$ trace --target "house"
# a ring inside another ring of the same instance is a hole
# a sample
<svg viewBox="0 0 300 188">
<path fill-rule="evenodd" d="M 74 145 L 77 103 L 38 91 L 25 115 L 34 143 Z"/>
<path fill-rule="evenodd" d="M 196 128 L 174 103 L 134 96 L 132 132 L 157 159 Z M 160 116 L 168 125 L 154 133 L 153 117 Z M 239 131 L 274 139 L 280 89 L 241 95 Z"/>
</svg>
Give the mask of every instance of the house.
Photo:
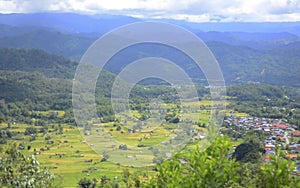
<svg viewBox="0 0 300 188">
<path fill-rule="evenodd" d="M 293 144 L 289 146 L 291 147 L 289 148 L 296 149 L 294 148 L 300 149 L 300 144 Z"/>
<path fill-rule="evenodd" d="M 292 132 L 292 136 L 299 137 L 300 135 L 300 131 L 296 130 Z"/>
<path fill-rule="evenodd" d="M 272 150 L 273 149 L 269 147 L 265 147 L 265 150 L 268 151 Z"/>
<path fill-rule="evenodd" d="M 274 124 L 276 123 L 272 124 L 272 126 L 277 128 L 282 129 L 284 130 L 288 128 L 289 127 L 284 124 Z"/>
<path fill-rule="evenodd" d="M 264 146 L 267 148 L 275 148 L 275 145 L 273 144 L 269 144 L 271 143 L 267 144 Z"/>
<path fill-rule="evenodd" d="M 297 159 L 297 155 L 295 154 L 288 154 L 286 155 L 285 156 L 285 157 L 291 159 L 292 160 L 296 160 Z"/>
</svg>

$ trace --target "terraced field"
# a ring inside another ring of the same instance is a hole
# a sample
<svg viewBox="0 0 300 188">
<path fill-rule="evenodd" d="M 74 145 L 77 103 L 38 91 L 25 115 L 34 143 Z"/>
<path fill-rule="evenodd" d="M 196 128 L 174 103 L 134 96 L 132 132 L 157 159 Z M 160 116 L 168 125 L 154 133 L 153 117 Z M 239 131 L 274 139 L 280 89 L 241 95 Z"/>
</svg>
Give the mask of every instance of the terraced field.
<svg viewBox="0 0 300 188">
<path fill-rule="evenodd" d="M 27 127 L 33 127 L 40 131 L 41 126 L 34 126 L 22 124 L 18 124 L 11 125 L 10 131 L 15 134 L 14 141 L 23 144 L 24 148 L 23 152 L 28 155 L 35 154 L 42 166 L 48 167 L 51 171 L 59 176 L 63 187 L 75 187 L 80 179 L 84 177 L 95 178 L 99 179 L 103 176 L 114 178 L 121 178 L 124 169 L 127 168 L 132 172 L 142 170 L 148 174 L 152 174 L 156 173 L 152 169 L 154 165 L 153 160 L 155 157 L 152 150 L 148 147 L 158 146 L 168 142 L 176 137 L 179 124 L 164 123 L 156 124 L 150 121 L 145 125 L 143 125 L 141 130 L 133 131 L 136 127 L 136 120 L 129 120 L 124 127 L 121 122 L 116 125 L 115 123 L 93 124 L 91 129 L 88 134 L 83 136 L 84 131 L 83 128 L 72 127 L 66 124 L 58 125 L 48 125 L 49 129 L 46 133 L 37 133 L 36 136 L 23 134 Z M 185 113 L 181 118 L 183 122 L 189 120 L 198 118 L 199 122 L 207 125 L 209 121 L 211 103 L 208 101 L 201 101 L 198 103 L 184 103 L 185 107 L 191 108 L 202 107 L 199 111 L 190 112 L 189 114 Z M 205 129 L 193 124 L 189 129 L 205 133 Z M 44 114 L 55 113 L 53 112 L 40 112 Z M 105 155 L 109 160 L 102 160 Z M 61 111 L 57 115 L 65 113 Z M 126 148 L 121 147 L 126 144 Z M 2 127 L 7 127 L 3 124 Z"/>
</svg>

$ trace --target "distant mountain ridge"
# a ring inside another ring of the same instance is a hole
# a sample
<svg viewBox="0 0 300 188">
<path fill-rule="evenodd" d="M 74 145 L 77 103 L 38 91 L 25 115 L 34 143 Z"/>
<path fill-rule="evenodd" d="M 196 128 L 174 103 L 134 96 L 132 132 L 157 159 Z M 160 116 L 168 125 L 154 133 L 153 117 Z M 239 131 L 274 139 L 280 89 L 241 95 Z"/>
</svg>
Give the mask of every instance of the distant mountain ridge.
<svg viewBox="0 0 300 188">
<path fill-rule="evenodd" d="M 12 36 L 0 37 L 0 48 L 28 48 L 26 49 L 34 48 L 41 49 L 49 52 L 54 54 L 64 56 L 68 58 L 79 60 L 83 54 L 87 49 L 95 40 L 95 38 L 89 38 L 76 36 L 62 33 L 57 31 L 49 30 L 43 30 L 39 29 L 28 32 L 21 33 L 17 35 Z"/>
<path fill-rule="evenodd" d="M 245 82 L 257 82 L 278 85 L 300 86 L 298 82 L 300 78 L 299 74 L 300 70 L 300 42 L 293 42 L 289 44 L 280 43 L 276 47 L 264 49 L 256 49 L 246 46 L 238 46 L 216 41 L 207 41 L 206 43 L 217 59 L 223 72 L 226 83 L 231 84 Z M 79 59 L 93 41 L 93 39 L 89 39 L 67 35 L 57 32 L 52 33 L 52 30 L 49 35 L 43 32 L 31 33 L 16 37 L 12 37 L 4 38 L 0 46 L 14 48 L 28 48 L 29 54 L 35 54 L 36 50 L 30 50 L 30 48 L 39 48 L 55 54 L 75 59 Z M 181 56 L 170 49 L 165 49 L 155 46 L 154 47 L 148 46 L 125 51 L 115 56 L 105 68 L 113 73 L 118 74 L 120 68 L 124 67 L 129 63 L 142 57 L 157 56 L 166 58 L 176 62 L 186 70 L 195 80 L 204 79 L 204 75 L 196 71 L 192 61 Z M 11 58 L 15 65 L 19 64 L 25 67 L 34 61 L 38 63 L 38 59 L 31 57 L 33 59 L 24 61 L 23 58 L 15 59 L 27 50 L 19 50 L 18 52 L 14 50 L 0 49 L 0 61 L 6 58 Z M 61 71 L 64 71 L 64 67 L 60 68 L 60 65 L 54 63 L 54 67 L 47 71 L 40 69 L 48 74 L 59 75 Z M 53 63 L 52 56 L 44 55 L 42 56 L 49 65 Z M 71 67 L 73 72 L 76 68 L 76 63 L 74 62 Z M 12 66 L 7 64 L 2 66 L 6 68 Z M 66 60 L 63 60 L 59 63 L 62 63 Z"/>
<path fill-rule="evenodd" d="M 131 17 L 126 16 L 98 15 L 92 16 L 79 14 L 69 13 L 33 13 L 31 14 L 0 14 L 0 24 L 15 26 L 30 26 L 46 28 L 52 29 L 66 33 L 87 33 L 98 32 L 103 33 L 122 25 L 131 23 L 141 21 L 141 20 Z"/>
<path fill-rule="evenodd" d="M 249 47 L 229 45 L 224 43 L 218 42 L 209 42 L 207 44 L 217 59 L 220 65 L 224 75 L 227 84 L 230 84 L 246 82 L 252 82 L 265 83 L 274 85 L 289 86 L 294 86 L 298 87 L 300 86 L 299 82 L 300 78 L 299 71 L 300 73 L 300 45 L 296 48 L 290 48 L 287 46 L 283 46 L 282 48 L 266 49 L 254 49 Z"/>
<path fill-rule="evenodd" d="M 300 37 L 296 35 L 287 32 L 275 33 L 260 33 L 238 32 L 224 32 L 210 31 L 208 32 L 197 32 L 196 35 L 204 41 L 207 42 L 212 41 L 216 41 L 226 43 L 231 45 L 246 46 L 253 48 L 259 49 L 264 48 L 276 48 L 281 46 L 284 45 L 298 41 L 300 41 Z"/>
<path fill-rule="evenodd" d="M 79 60 L 83 54 L 94 41 L 100 37 L 104 33 L 77 33 L 71 34 L 65 33 L 51 29 L 40 28 L 38 27 L 21 26 L 15 27 L 17 26 L 0 25 L 0 47 L 5 48 L 39 48 L 54 54 L 61 55 L 75 60 Z M 205 42 L 209 42 L 214 41 L 226 43 L 232 45 L 245 46 L 257 49 L 265 49 L 284 48 L 287 46 L 293 46 L 299 42 L 300 42 L 300 37 L 293 34 L 284 32 L 280 33 L 258 33 L 236 32 L 226 32 L 210 31 L 208 32 L 197 32 L 196 35 Z"/>
<path fill-rule="evenodd" d="M 279 33 L 286 32 L 300 36 L 300 22 L 211 22 L 197 23 L 180 20 L 166 19 L 145 19 L 130 17 L 130 16 L 102 14 L 94 15 L 87 15 L 71 13 L 32 13 L 28 14 L 16 13 L 14 14 L 0 14 L 0 24 L 15 26 L 32 26 L 52 29 L 66 33 L 103 33 L 120 26 L 136 22 L 147 21 L 156 21 L 176 24 L 185 28 L 193 32 L 206 32 L 210 31 L 229 32 L 237 32 L 260 33 Z"/>
<path fill-rule="evenodd" d="M 300 38 L 297 34 L 297 28 L 300 28 L 300 22 L 273 23 L 192 23 L 175 20 L 159 20 L 177 24 L 187 28 L 193 32 L 206 43 L 216 57 L 221 67 L 227 84 L 231 84 L 245 82 L 258 82 L 279 85 L 300 86 L 298 82 L 300 69 Z M 82 15 L 66 13 L 38 13 L 34 14 L 0 14 L 0 48 L 10 48 L 41 49 L 50 53 L 79 61 L 81 57 L 91 44 L 100 36 L 111 29 L 129 23 L 139 22 L 144 20 L 125 16 L 103 15 Z M 195 68 L 190 60 L 180 56 L 169 49 L 165 49 L 155 46 L 153 47 L 149 46 L 140 48 L 135 51 L 131 50 L 127 51 L 120 56 L 112 58 L 111 64 L 106 66 L 107 70 L 117 74 L 120 68 L 126 66 L 130 60 L 136 60 L 136 58 L 147 57 L 154 55 L 162 56 L 173 60 L 177 60 L 179 65 L 184 66 L 194 79 L 204 79 L 204 75 L 194 72 Z M 9 56 L 13 57 L 23 53 L 22 50 L 15 54 L 11 52 L 4 54 L 2 49 L 2 55 L 0 59 Z M 53 70 L 48 72 L 59 75 L 59 66 L 57 66 L 64 61 L 54 65 L 57 74 Z M 71 72 L 75 70 L 76 66 L 75 64 Z"/>
</svg>

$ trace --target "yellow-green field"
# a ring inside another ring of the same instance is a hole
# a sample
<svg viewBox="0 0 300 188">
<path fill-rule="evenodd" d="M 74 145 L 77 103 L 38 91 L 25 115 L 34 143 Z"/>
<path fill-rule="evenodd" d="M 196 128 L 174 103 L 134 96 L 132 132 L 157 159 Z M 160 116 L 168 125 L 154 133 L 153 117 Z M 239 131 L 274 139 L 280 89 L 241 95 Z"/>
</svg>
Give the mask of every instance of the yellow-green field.
<svg viewBox="0 0 300 188">
<path fill-rule="evenodd" d="M 50 116 L 52 114 L 56 114 L 58 118 L 59 117 L 63 117 L 65 113 L 65 111 L 61 110 L 51 110 L 47 111 L 42 111 L 36 112 L 39 114 L 45 116 Z"/>
<path fill-rule="evenodd" d="M 30 136 L 24 136 L 16 138 L 18 143 L 24 143 L 25 147 L 23 153 L 27 155 L 32 155 L 35 151 L 39 153 L 36 156 L 41 165 L 49 168 L 54 173 L 58 175 L 63 187 L 76 187 L 79 180 L 84 177 L 95 178 L 99 179 L 100 177 L 105 176 L 112 178 L 116 176 L 120 178 L 125 167 L 119 166 L 113 163 L 107 162 L 101 162 L 102 156 L 93 151 L 87 143 L 81 142 L 84 140 L 79 130 L 75 127 L 70 127 L 67 125 L 63 125 L 63 135 L 57 132 L 45 134 L 38 133 L 35 140 L 30 142 L 29 140 Z M 22 124 L 16 124 L 11 126 L 11 132 L 24 132 L 28 125 Z M 47 144 L 45 138 L 50 135 L 50 140 L 54 142 L 53 144 Z M 139 168 L 131 168 L 130 171 L 137 171 Z M 149 174 L 153 173 L 149 167 Z M 32 147 L 28 150 L 28 146 Z M 93 162 L 85 162 L 91 160 Z M 147 168 L 143 168 L 143 170 L 147 170 Z M 1 126 L 6 127 L 6 124 Z M 35 126 L 37 128 L 41 127 Z"/>
<path fill-rule="evenodd" d="M 18 124 L 11 125 L 10 131 L 18 134 L 18 136 L 14 136 L 16 142 L 25 144 L 24 154 L 31 155 L 35 153 L 37 158 L 42 166 L 48 167 L 51 171 L 59 176 L 63 187 L 76 187 L 79 180 L 84 177 L 100 179 L 103 175 L 112 178 L 116 176 L 120 179 L 124 168 L 129 168 L 131 172 L 144 170 L 150 175 L 155 173 L 150 165 L 154 165 L 152 161 L 154 156 L 149 150 L 145 150 L 143 147 L 151 146 L 167 141 L 174 136 L 177 129 L 175 125 L 165 123 L 162 125 L 149 122 L 141 131 L 131 132 L 127 131 L 137 122 L 130 121 L 120 130 L 116 130 L 117 126 L 113 123 L 99 124 L 94 124 L 90 133 L 96 136 L 88 136 L 82 137 L 82 128 L 72 127 L 65 124 L 61 125 L 63 129 L 62 133 L 53 130 L 58 130 L 58 125 L 50 125 L 47 133 L 38 133 L 35 140 L 30 141 L 30 135 L 25 136 L 22 134 L 29 125 L 22 124 Z M 210 109 L 212 105 L 210 101 L 202 101 L 198 102 L 186 102 L 183 107 L 195 110 L 184 114 L 179 118 L 183 121 L 189 119 L 198 121 L 202 123 L 208 124 L 211 112 Z M 109 159 L 114 162 L 101 162 L 103 151 L 96 148 L 107 148 L 113 158 Z M 49 115 L 52 113 L 57 113 L 57 116 L 63 117 L 64 111 L 48 111 L 46 112 L 38 112 L 44 115 Z M 120 150 L 116 147 L 121 144 L 126 144 L 129 150 Z M 102 136 L 97 136 L 102 132 L 109 135 L 112 140 L 111 142 Z M 134 116 L 139 116 L 138 112 L 133 112 Z M 204 132 L 206 130 L 198 127 L 197 129 Z M 246 114 L 235 114 L 239 116 L 246 116 Z M 40 129 L 39 125 L 33 127 Z M 2 128 L 7 127 L 3 123 Z M 149 166 L 140 168 L 137 166 Z M 119 160 L 121 164 L 116 164 Z M 91 147 L 91 142 L 94 145 Z M 142 147 L 138 147 L 140 144 Z"/>
</svg>

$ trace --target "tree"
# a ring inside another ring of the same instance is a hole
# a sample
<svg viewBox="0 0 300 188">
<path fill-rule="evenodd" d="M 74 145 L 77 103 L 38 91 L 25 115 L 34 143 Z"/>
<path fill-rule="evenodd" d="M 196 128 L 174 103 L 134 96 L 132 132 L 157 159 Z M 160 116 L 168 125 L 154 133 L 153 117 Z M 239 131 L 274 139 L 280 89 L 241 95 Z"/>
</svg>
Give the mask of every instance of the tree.
<svg viewBox="0 0 300 188">
<path fill-rule="evenodd" d="M 107 151 L 103 151 L 102 155 L 103 157 L 101 160 L 101 162 L 104 162 L 108 160 L 109 159 L 109 155 Z"/>
<path fill-rule="evenodd" d="M 162 163 L 158 168 L 158 174 L 157 178 L 153 178 L 150 184 L 154 187 L 234 187 L 236 182 L 240 179 L 238 172 L 239 168 L 238 163 L 232 160 L 230 160 L 228 155 L 232 147 L 228 139 L 222 138 L 217 138 L 208 149 L 202 152 L 198 148 L 193 150 L 178 154 L 178 155 L 173 158 Z"/>
<path fill-rule="evenodd" d="M 119 144 L 119 149 L 122 150 L 127 150 L 128 148 L 126 144 L 121 144 L 120 146 Z"/>
<path fill-rule="evenodd" d="M 292 175 L 291 176 L 291 172 L 295 169 L 295 163 L 286 159 L 284 159 L 284 152 L 280 151 L 279 148 L 275 148 L 275 153 L 274 155 L 270 155 L 270 162 L 266 163 L 261 166 L 261 171 L 257 178 L 257 179 L 259 183 L 259 187 L 273 188 L 290 187 L 300 187 L 300 182 L 299 178 Z"/>
<path fill-rule="evenodd" d="M 139 175 L 139 172 L 136 172 L 132 174 L 127 170 L 129 169 L 124 169 L 123 172 L 123 176 L 122 180 L 124 183 L 126 187 L 136 187 L 134 188 L 144 187 L 140 185 L 142 185 L 142 181 Z"/>
<path fill-rule="evenodd" d="M 27 135 L 36 134 L 37 133 L 37 129 L 33 127 L 27 127 L 25 130 L 24 134 Z"/>
<path fill-rule="evenodd" d="M 85 178 L 80 179 L 80 182 L 79 180 L 78 185 L 82 188 L 89 188 L 91 186 L 92 182 L 91 180 L 84 177 Z"/>
<path fill-rule="evenodd" d="M 254 163 L 258 162 L 261 158 L 261 153 L 263 149 L 261 148 L 259 143 L 258 142 L 250 141 L 251 142 L 246 142 L 241 144 L 237 146 L 234 153 L 233 152 L 233 157 L 238 161 L 245 162 L 249 162 Z"/>
<path fill-rule="evenodd" d="M 238 162 L 230 157 L 232 146 L 228 139 L 222 137 L 216 139 L 206 150 L 201 152 L 199 149 L 192 149 L 178 154 L 174 157 L 168 160 L 164 161 L 161 165 L 157 167 L 158 171 L 158 175 L 149 182 L 147 186 L 152 187 L 201 187 L 208 188 L 213 187 L 224 188 L 231 187 L 240 188 L 244 187 L 271 188 L 279 188 L 300 187 L 300 179 L 290 173 L 296 168 L 294 163 L 284 158 L 284 153 L 279 151 L 277 148 L 275 151 L 275 155 L 271 155 L 270 163 L 246 163 Z"/>
<path fill-rule="evenodd" d="M 32 187 L 32 188 L 39 187 L 53 187 L 55 184 L 55 178 L 54 174 L 50 173 L 47 169 L 40 167 L 39 163 L 34 156 L 25 156 L 19 151 L 16 142 L 5 146 L 0 158 L 0 187 L 19 187 L 23 188 Z"/>
<path fill-rule="evenodd" d="M 176 112 L 172 111 L 174 112 L 168 112 L 165 117 L 165 120 L 170 123 L 178 123 L 180 120 L 177 115 Z"/>
<path fill-rule="evenodd" d="M 5 120 L 5 118 L 1 116 L 0 119 L 0 126 Z"/>
</svg>

